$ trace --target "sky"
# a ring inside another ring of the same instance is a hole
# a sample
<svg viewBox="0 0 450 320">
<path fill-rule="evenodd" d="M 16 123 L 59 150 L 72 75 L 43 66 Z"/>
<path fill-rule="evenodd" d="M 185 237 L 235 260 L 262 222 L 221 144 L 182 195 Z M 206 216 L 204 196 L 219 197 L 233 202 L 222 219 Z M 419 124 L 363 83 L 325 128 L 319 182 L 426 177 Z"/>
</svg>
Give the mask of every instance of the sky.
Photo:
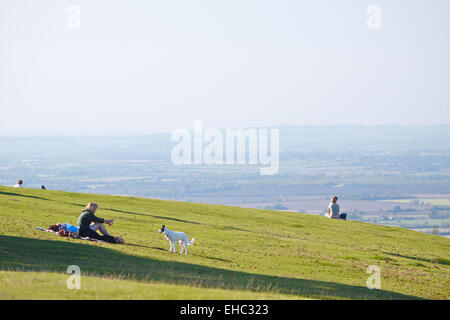
<svg viewBox="0 0 450 320">
<path fill-rule="evenodd" d="M 203 0 L 139 1 L 87 0 L 1 0 L 0 8 L 0 136 L 29 135 L 112 134 L 135 134 L 169 131 L 181 128 L 192 129 L 194 121 L 202 121 L 205 128 L 264 127 L 286 125 L 308 125 L 449 124 L 450 114 L 450 0 L 421 1 L 417 0 L 309 0 Z M 379 9 L 379 15 L 375 16 L 377 30 L 366 24 L 374 19 L 373 12 L 366 11 L 373 4 Z"/>
</svg>

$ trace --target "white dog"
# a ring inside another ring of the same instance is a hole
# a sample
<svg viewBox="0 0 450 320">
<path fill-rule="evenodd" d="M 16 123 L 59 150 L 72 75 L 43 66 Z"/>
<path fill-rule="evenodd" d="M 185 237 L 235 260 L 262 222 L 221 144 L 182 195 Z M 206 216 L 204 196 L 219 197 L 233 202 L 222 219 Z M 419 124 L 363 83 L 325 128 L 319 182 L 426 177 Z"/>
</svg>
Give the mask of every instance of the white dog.
<svg viewBox="0 0 450 320">
<path fill-rule="evenodd" d="M 181 232 L 177 232 L 167 229 L 164 224 L 161 229 L 158 230 L 159 233 L 163 233 L 170 244 L 169 252 L 173 249 L 176 254 L 176 242 L 178 242 L 180 246 L 180 255 L 182 252 L 184 246 L 185 252 L 186 255 L 188 252 L 187 245 L 191 245 L 195 242 L 193 237 L 191 241 L 189 241 L 188 237 L 185 233 Z"/>
</svg>

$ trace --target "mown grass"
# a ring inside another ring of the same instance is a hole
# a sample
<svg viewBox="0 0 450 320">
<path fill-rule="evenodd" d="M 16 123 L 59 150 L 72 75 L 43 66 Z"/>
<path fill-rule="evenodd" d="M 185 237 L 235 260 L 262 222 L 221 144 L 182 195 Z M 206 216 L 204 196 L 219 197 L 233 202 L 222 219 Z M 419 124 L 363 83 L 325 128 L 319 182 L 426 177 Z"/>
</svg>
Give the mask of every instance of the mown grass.
<svg viewBox="0 0 450 320">
<path fill-rule="evenodd" d="M 255 292 L 240 290 L 213 289 L 183 285 L 172 285 L 149 281 L 139 281 L 118 277 L 96 276 L 82 276 L 80 283 L 80 290 L 73 289 L 71 290 L 67 289 L 66 283 L 68 276 L 60 273 L 50 272 L 15 272 L 0 272 L 0 299 L 21 299 L 30 297 L 30 291 L 32 299 L 154 299 L 168 299 L 172 300 L 177 299 L 187 300 L 194 299 L 219 299 L 223 300 L 236 299 L 254 300 L 259 299 L 296 299 L 296 297 L 291 295 L 276 294 L 275 292 Z"/>
<path fill-rule="evenodd" d="M 312 215 L 138 198 L 0 187 L 0 260 L 1 298 L 142 299 L 303 299 L 412 299 L 417 298 L 446 299 L 450 298 L 450 239 L 399 228 L 380 226 L 358 222 L 333 220 Z M 125 237 L 126 245 L 117 245 L 63 238 L 34 229 L 59 222 L 76 223 L 79 213 L 90 200 L 99 203 L 98 216 L 116 219 L 110 233 Z M 157 231 L 163 223 L 172 230 L 185 232 L 196 239 L 188 255 L 169 253 L 167 240 Z M 84 286 L 79 290 L 68 290 L 65 285 L 66 272 L 68 265 L 78 265 L 81 269 Z M 369 290 L 366 286 L 368 265 L 378 265 L 381 269 L 381 290 Z"/>
</svg>

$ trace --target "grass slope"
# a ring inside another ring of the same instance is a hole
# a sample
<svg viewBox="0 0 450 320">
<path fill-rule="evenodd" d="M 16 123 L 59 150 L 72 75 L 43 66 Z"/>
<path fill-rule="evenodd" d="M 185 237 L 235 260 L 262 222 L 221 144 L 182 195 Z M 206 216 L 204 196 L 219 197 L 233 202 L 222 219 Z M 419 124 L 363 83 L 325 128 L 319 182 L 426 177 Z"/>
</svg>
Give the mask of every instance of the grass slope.
<svg viewBox="0 0 450 320">
<path fill-rule="evenodd" d="M 0 299 L 28 298 L 49 299 L 61 298 L 74 299 L 334 299 L 412 299 L 419 298 L 450 299 L 450 239 L 397 228 L 380 226 L 358 222 L 334 220 L 312 215 L 138 198 L 0 187 Z M 98 216 L 116 219 L 110 233 L 125 237 L 127 245 L 113 245 L 58 237 L 35 229 L 59 222 L 76 223 L 81 210 L 90 200 L 99 203 Z M 172 230 L 187 232 L 190 238 L 195 237 L 195 243 L 187 256 L 168 252 L 168 241 L 157 231 L 163 223 Z M 69 265 L 77 265 L 82 269 L 81 290 L 68 290 L 65 285 L 68 276 L 66 270 Z M 366 289 L 367 269 L 371 264 L 381 267 L 381 290 Z"/>
</svg>

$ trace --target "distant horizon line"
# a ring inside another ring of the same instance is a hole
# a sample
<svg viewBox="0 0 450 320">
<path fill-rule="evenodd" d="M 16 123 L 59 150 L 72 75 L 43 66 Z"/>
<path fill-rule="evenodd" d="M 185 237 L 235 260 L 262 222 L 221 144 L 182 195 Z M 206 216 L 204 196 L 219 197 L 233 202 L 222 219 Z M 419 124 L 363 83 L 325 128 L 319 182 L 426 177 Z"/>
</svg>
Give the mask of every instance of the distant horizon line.
<svg viewBox="0 0 450 320">
<path fill-rule="evenodd" d="M 293 128 L 316 127 L 361 127 L 359 128 L 366 127 L 399 127 L 404 128 L 411 127 L 429 127 L 427 128 L 438 127 L 443 128 L 450 127 L 450 123 L 438 123 L 434 124 L 302 124 L 298 125 L 294 124 L 288 124 L 264 126 L 252 126 L 220 127 L 218 128 L 213 126 L 211 127 L 205 126 L 205 129 L 211 128 L 223 130 L 230 129 L 247 129 L 252 128 L 256 129 L 261 128 Z M 0 134 L 0 138 L 22 138 L 45 137 L 89 137 L 96 136 L 94 137 L 109 136 L 141 136 L 165 134 L 171 134 L 173 130 L 182 129 L 192 129 L 192 125 L 191 127 L 176 128 L 174 129 L 158 130 L 150 132 L 124 132 L 120 133 L 114 132 L 108 132 L 102 133 L 98 132 L 88 133 L 47 133 L 35 134 L 31 133 L 13 134 Z"/>
</svg>

